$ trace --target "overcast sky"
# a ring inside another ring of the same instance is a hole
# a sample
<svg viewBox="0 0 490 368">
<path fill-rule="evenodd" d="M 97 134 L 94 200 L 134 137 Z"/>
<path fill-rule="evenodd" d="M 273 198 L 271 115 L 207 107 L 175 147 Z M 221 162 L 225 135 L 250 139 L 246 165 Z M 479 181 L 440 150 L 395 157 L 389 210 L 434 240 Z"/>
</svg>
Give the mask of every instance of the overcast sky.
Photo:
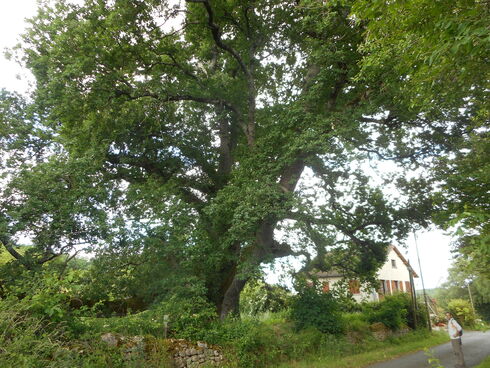
<svg viewBox="0 0 490 368">
<path fill-rule="evenodd" d="M 0 49 L 3 53 L 0 57 L 0 88 L 26 93 L 29 88 L 29 82 L 32 83 L 32 76 L 13 61 L 7 61 L 3 55 L 4 48 L 14 46 L 19 40 L 19 35 L 26 26 L 24 19 L 33 16 L 36 11 L 36 0 L 0 0 Z M 422 270 L 426 288 L 432 288 L 440 285 L 445 280 L 452 256 L 450 252 L 450 238 L 446 236 L 440 231 L 429 231 L 427 232 L 421 232 L 417 234 Z M 402 253 L 407 256 L 415 270 L 420 274 L 414 243 L 414 237 L 411 235 L 407 241 L 408 248 L 404 248 L 398 245 Z M 420 278 L 415 280 L 417 288 L 421 288 Z"/>
</svg>

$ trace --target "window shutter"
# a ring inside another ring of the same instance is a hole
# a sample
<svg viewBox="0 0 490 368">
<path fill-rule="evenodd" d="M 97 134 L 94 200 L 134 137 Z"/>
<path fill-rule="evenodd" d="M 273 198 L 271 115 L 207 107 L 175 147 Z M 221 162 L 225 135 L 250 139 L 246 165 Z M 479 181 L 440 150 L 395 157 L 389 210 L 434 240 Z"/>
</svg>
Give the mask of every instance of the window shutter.
<svg viewBox="0 0 490 368">
<path fill-rule="evenodd" d="M 330 291 L 330 285 L 328 281 L 324 281 L 322 284 L 322 290 L 325 294 L 326 293 Z"/>
<path fill-rule="evenodd" d="M 359 281 L 355 280 L 350 280 L 349 283 L 349 289 L 352 294 L 359 294 L 360 292 L 360 285 Z"/>
</svg>

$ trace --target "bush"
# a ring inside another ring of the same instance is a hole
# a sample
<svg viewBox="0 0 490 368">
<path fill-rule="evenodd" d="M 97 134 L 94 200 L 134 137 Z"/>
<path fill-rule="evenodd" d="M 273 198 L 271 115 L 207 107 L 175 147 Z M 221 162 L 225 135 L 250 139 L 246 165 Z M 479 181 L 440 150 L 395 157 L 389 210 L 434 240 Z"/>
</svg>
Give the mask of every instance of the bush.
<svg viewBox="0 0 490 368">
<path fill-rule="evenodd" d="M 470 304 L 467 300 L 459 299 L 454 299 L 448 302 L 448 309 L 451 314 L 458 320 L 461 325 L 466 326 L 473 326 L 475 323 L 475 316 Z"/>
<path fill-rule="evenodd" d="M 282 318 L 272 315 L 273 319 L 280 322 L 261 321 L 256 318 L 230 318 L 223 321 L 216 321 L 212 327 L 207 331 L 207 335 L 204 340 L 208 342 L 222 346 L 226 349 L 226 355 L 231 359 L 227 367 L 258 368 L 276 366 L 279 362 L 294 359 L 303 359 L 309 355 L 328 354 L 339 351 L 347 346 L 345 340 L 340 336 L 325 334 L 313 327 L 308 328 L 295 332 L 291 322 L 284 322 Z"/>
<path fill-rule="evenodd" d="M 0 366 L 5 367 L 13 366 L 22 367 L 43 367 L 51 355 L 58 349 L 59 345 L 56 341 L 62 331 L 54 325 L 50 325 L 43 319 L 32 316 L 27 309 L 27 305 L 13 298 L 9 298 L 0 301 Z"/>
<path fill-rule="evenodd" d="M 170 336 L 180 338 L 191 340 L 205 340 L 206 332 L 217 318 L 217 314 L 215 306 L 209 303 L 204 296 L 196 295 L 186 298 L 181 297 L 177 295 L 173 295 L 166 300 L 156 305 L 151 309 L 150 313 L 156 319 L 161 320 L 168 315 L 168 321 Z"/>
<path fill-rule="evenodd" d="M 54 323 L 31 313 L 29 306 L 29 300 L 23 299 L 8 298 L 0 301 L 0 367 L 37 368 L 62 368 L 71 367 L 92 368 L 142 366 L 149 367 L 161 367 L 164 360 L 159 358 L 158 364 L 146 364 L 146 361 L 135 362 L 135 365 L 129 365 L 124 356 L 124 351 L 112 349 L 105 344 L 101 344 L 98 336 L 93 336 L 91 340 L 72 340 L 67 331 L 65 323 Z M 155 353 L 150 355 L 148 361 L 156 361 Z M 142 356 L 136 358 L 142 360 Z"/>
<path fill-rule="evenodd" d="M 258 281 L 248 282 L 240 296 L 240 310 L 241 314 L 249 315 L 253 316 L 261 313 L 272 312 L 278 312 L 286 309 L 289 305 L 291 297 L 291 293 L 286 289 L 277 285 L 269 285 L 263 281 Z"/>
<path fill-rule="evenodd" d="M 313 327 L 324 333 L 335 334 L 339 334 L 343 332 L 342 320 L 339 302 L 329 293 L 323 293 L 318 291 L 313 287 L 305 286 L 293 299 L 291 310 L 291 317 L 295 324 L 297 330 Z"/>
<path fill-rule="evenodd" d="M 273 329 L 255 320 L 241 320 L 233 318 L 228 320 L 224 323 L 216 322 L 214 334 L 217 339 L 213 340 L 220 345 L 227 347 L 237 363 L 237 367 L 249 368 L 269 366 L 278 359 L 281 353 L 277 343 L 277 338 L 274 333 Z"/>
<path fill-rule="evenodd" d="M 396 295 L 386 296 L 381 302 L 369 303 L 365 305 L 364 312 L 369 323 L 373 323 L 380 322 L 392 330 L 397 330 L 407 324 L 409 312 L 411 305 L 409 298 L 406 294 L 401 293 Z"/>
<path fill-rule="evenodd" d="M 356 333 L 362 337 L 366 336 L 369 332 L 369 324 L 367 320 L 365 315 L 361 313 L 346 313 L 342 316 L 344 321 L 343 323 L 347 332 Z"/>
<path fill-rule="evenodd" d="M 65 330 L 72 335 L 78 335 L 83 327 L 79 322 L 79 316 L 92 314 L 90 308 L 83 306 L 76 308 L 72 307 L 72 302 L 79 299 L 79 289 L 83 279 L 84 271 L 73 269 L 61 272 L 51 265 L 49 265 L 41 270 L 31 271 L 24 270 L 14 282 L 10 282 L 5 288 L 5 298 L 11 300 L 16 300 L 25 307 L 25 312 L 34 318 L 56 324 L 61 323 L 65 326 Z"/>
</svg>

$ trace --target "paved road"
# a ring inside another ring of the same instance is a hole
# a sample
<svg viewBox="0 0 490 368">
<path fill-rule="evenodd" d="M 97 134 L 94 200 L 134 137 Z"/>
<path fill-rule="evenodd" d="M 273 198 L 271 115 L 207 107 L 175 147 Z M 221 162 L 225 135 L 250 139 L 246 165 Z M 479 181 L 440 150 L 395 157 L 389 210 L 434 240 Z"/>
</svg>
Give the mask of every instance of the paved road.
<svg viewBox="0 0 490 368">
<path fill-rule="evenodd" d="M 469 331 L 465 331 L 463 337 L 463 350 L 466 364 L 468 368 L 477 366 L 484 358 L 490 355 L 490 331 L 485 332 Z M 428 359 L 424 351 L 420 351 L 399 358 L 369 366 L 369 368 L 421 368 L 430 367 L 427 361 Z M 440 359 L 441 364 L 446 368 L 450 368 L 454 367 L 453 355 L 450 343 L 431 348 L 436 358 Z"/>
</svg>

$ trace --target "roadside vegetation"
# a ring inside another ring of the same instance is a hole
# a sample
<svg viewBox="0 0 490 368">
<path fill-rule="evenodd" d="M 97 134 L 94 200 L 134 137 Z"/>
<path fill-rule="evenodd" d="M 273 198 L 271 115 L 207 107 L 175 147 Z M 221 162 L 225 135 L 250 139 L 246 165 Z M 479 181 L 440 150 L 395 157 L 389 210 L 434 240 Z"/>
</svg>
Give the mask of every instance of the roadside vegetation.
<svg viewBox="0 0 490 368">
<path fill-rule="evenodd" d="M 490 368 L 490 357 L 489 357 L 485 359 L 481 364 L 476 367 L 477 368 Z"/>
<path fill-rule="evenodd" d="M 44 265 L 44 269 L 34 274 L 25 271 L 15 284 L 9 284 L 0 302 L 0 366 L 33 367 L 161 367 L 170 366 L 170 359 L 166 349 L 171 338 L 205 342 L 222 347 L 227 359 L 226 367 L 296 367 L 332 364 L 339 361 L 338 366 L 353 367 L 447 341 L 446 334 L 429 335 L 424 326 L 424 314 L 420 307 L 417 313 L 421 329 L 413 331 L 413 312 L 409 298 L 404 293 L 387 297 L 380 303 L 348 304 L 349 294 L 339 299 L 312 286 L 298 287 L 298 293 L 293 295 L 282 287 L 268 285 L 261 281 L 253 282 L 245 291 L 242 300 L 243 311 L 241 317 L 230 317 L 222 321 L 218 319 L 213 305 L 209 304 L 194 290 L 183 296 L 152 304 L 139 312 L 127 311 L 120 313 L 124 301 L 109 302 L 90 300 L 94 288 L 98 288 L 88 276 L 92 264 L 80 261 L 68 266 L 58 262 Z M 129 337 L 143 336 L 147 346 L 142 351 L 129 353 L 120 347 L 110 347 L 99 338 L 104 332 Z"/>
<path fill-rule="evenodd" d="M 228 367 L 302 366 L 340 364 L 352 367 L 443 341 L 443 336 L 426 334 L 423 306 L 414 307 L 405 295 L 392 295 L 377 303 L 355 303 L 348 292 L 323 292 L 318 285 L 307 285 L 315 273 L 337 270 L 347 279 L 377 286 L 376 273 L 386 260 L 386 251 L 391 244 L 403 244 L 412 232 L 436 226 L 455 232 L 458 260 L 440 299 L 443 308 L 451 310 L 465 327 L 482 326 L 481 320 L 490 319 L 490 259 L 487 246 L 490 235 L 489 62 L 490 30 L 488 1 L 283 0 L 85 1 L 53 0 L 39 2 L 39 8 L 15 48 L 6 53 L 24 65 L 36 78 L 28 95 L 0 89 L 0 367 L 36 368 L 55 367 L 168 367 L 173 339 L 201 341 L 221 347 Z M 306 281 L 301 284 L 297 269 L 288 273 L 296 283 L 294 292 L 263 282 L 264 267 L 301 261 Z M 100 341 L 105 336 L 140 337 L 120 345 Z M 442 314 L 434 316 L 434 323 L 442 323 Z M 87 252 L 89 261 L 76 256 Z"/>
</svg>

